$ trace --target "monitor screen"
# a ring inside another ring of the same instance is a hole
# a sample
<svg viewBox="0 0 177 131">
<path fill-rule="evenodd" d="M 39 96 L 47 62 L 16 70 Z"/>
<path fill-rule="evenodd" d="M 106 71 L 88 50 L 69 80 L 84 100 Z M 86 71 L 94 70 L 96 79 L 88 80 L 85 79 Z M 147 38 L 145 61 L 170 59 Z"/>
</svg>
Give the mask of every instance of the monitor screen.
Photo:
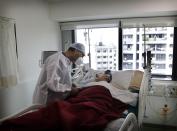
<svg viewBox="0 0 177 131">
<path fill-rule="evenodd" d="M 44 64 L 45 60 L 50 56 L 55 53 L 59 51 L 42 51 L 41 64 Z"/>
</svg>

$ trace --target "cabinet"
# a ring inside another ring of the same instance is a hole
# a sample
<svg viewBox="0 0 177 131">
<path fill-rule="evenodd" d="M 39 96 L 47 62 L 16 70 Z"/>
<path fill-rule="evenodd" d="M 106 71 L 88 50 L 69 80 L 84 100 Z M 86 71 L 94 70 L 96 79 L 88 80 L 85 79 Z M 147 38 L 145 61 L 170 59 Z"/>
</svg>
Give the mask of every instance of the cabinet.
<svg viewBox="0 0 177 131">
<path fill-rule="evenodd" d="M 148 94 L 146 98 L 146 103 L 144 116 L 143 120 L 143 124 L 144 126 L 151 125 L 151 127 L 157 128 L 165 130 L 165 127 L 169 127 L 172 131 L 173 129 L 176 131 L 177 129 L 177 82 L 175 81 L 156 80 L 152 80 L 152 86 L 150 90 L 149 89 Z"/>
</svg>

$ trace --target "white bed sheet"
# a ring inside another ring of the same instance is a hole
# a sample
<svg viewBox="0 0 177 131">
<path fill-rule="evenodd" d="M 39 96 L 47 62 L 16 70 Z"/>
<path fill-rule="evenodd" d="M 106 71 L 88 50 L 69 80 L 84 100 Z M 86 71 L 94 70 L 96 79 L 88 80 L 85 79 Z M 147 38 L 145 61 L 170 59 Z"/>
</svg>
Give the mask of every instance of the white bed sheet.
<svg viewBox="0 0 177 131">
<path fill-rule="evenodd" d="M 87 86 L 99 85 L 103 86 L 108 89 L 109 89 L 110 92 L 113 98 L 117 99 L 123 102 L 123 103 L 130 104 L 132 106 L 136 106 L 138 98 L 138 93 L 133 93 L 128 90 L 122 90 L 115 87 L 111 84 L 106 82 L 107 81 L 101 81 L 99 82 L 91 82 L 86 85 Z"/>
</svg>

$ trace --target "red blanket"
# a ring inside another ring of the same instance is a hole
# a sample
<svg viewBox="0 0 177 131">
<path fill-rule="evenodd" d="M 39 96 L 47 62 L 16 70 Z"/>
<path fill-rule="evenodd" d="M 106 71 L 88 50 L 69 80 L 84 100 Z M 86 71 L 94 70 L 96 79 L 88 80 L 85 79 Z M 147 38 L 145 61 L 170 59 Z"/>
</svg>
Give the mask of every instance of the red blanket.
<svg viewBox="0 0 177 131">
<path fill-rule="evenodd" d="M 47 130 L 54 131 L 52 130 L 65 131 L 100 131 L 104 129 L 108 122 L 117 118 L 121 117 L 122 113 L 127 107 L 127 105 L 117 100 L 113 99 L 109 91 L 105 88 L 101 86 L 93 86 L 91 87 L 82 89 L 79 93 L 78 95 L 68 99 L 69 100 L 55 102 L 37 111 L 31 112 L 17 118 L 7 120 L 0 125 L 0 130 L 9 130 L 13 129 L 13 131 L 28 131 L 26 130 L 35 131 Z"/>
</svg>

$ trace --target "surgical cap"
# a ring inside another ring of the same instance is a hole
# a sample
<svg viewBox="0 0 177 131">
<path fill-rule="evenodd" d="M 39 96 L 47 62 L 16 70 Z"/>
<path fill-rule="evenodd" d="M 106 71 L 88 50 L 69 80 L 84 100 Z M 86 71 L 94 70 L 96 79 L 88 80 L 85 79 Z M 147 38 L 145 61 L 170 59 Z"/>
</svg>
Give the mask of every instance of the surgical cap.
<svg viewBox="0 0 177 131">
<path fill-rule="evenodd" d="M 83 44 L 79 43 L 74 43 L 70 45 L 69 48 L 73 48 L 81 52 L 81 54 L 82 52 L 84 56 L 85 54 L 85 46 Z"/>
</svg>

